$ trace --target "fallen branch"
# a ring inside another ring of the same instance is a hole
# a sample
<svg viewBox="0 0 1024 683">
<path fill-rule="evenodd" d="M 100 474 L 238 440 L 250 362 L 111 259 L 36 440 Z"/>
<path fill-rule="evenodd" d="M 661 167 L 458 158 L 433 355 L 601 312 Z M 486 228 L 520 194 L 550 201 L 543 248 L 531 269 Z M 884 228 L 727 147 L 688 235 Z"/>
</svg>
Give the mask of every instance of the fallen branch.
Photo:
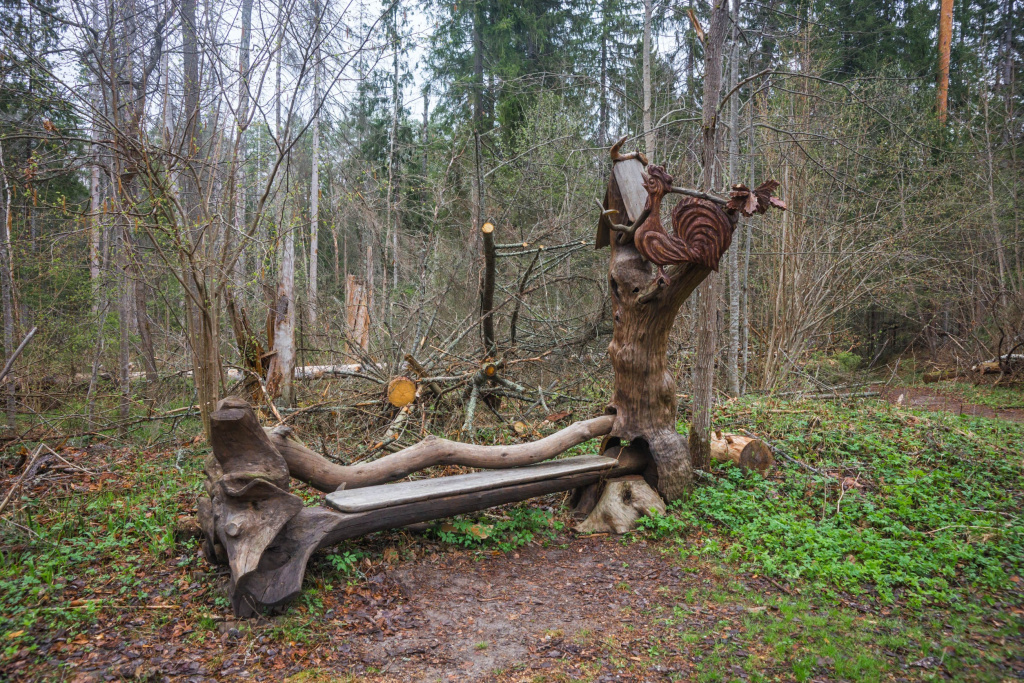
<svg viewBox="0 0 1024 683">
<path fill-rule="evenodd" d="M 34 326 L 15 350 L 12 355 L 7 361 L 4 367 L 0 372 L 0 381 L 2 383 L 12 368 L 14 363 L 28 343 L 33 338 L 37 331 L 37 327 Z"/>
<path fill-rule="evenodd" d="M 41 444 L 37 447 L 35 452 L 23 471 L 6 495 L 2 502 L 0 502 L 0 514 L 2 514 L 13 495 L 20 487 L 27 474 L 33 470 L 33 466 L 38 458 L 45 444 Z M 18 355 L 16 351 L 15 356 Z"/>
<path fill-rule="evenodd" d="M 514 445 L 486 446 L 457 442 L 430 436 L 417 444 L 369 463 L 345 466 L 332 463 L 297 440 L 291 428 L 283 425 L 267 430 L 272 443 L 285 459 L 291 476 L 301 480 L 322 491 L 331 492 L 342 486 L 349 489 L 369 486 L 394 481 L 426 468 L 441 465 L 454 465 L 490 469 L 512 468 L 537 463 L 554 457 L 576 445 L 606 434 L 611 430 L 615 416 L 602 416 L 573 424 L 538 441 Z"/>
</svg>

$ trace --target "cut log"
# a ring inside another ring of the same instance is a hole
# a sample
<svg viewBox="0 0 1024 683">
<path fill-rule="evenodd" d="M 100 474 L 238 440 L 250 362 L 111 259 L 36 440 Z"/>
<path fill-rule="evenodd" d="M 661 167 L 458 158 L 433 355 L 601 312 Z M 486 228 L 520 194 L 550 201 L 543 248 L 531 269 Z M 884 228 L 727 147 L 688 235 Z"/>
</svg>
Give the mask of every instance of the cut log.
<svg viewBox="0 0 1024 683">
<path fill-rule="evenodd" d="M 588 518 L 576 526 L 576 530 L 582 533 L 605 533 L 622 534 L 631 530 L 639 518 L 649 514 L 653 511 L 663 515 L 667 511 L 664 501 L 647 483 L 643 477 L 634 475 L 607 481 L 600 498 Z"/>
<path fill-rule="evenodd" d="M 957 378 L 960 374 L 959 370 L 951 369 L 940 370 L 924 373 L 922 377 L 924 383 L 933 383 Z"/>
<path fill-rule="evenodd" d="M 1009 354 L 976 364 L 970 369 L 974 372 L 982 374 L 994 374 L 999 373 L 1010 374 L 1016 369 L 1024 367 L 1024 354 L 1009 353 Z"/>
<path fill-rule="evenodd" d="M 294 379 L 299 380 L 310 380 L 343 377 L 362 377 L 363 366 L 359 364 L 343 364 L 341 365 L 325 365 L 299 366 L 294 369 Z"/>
<path fill-rule="evenodd" d="M 774 459 L 770 448 L 760 439 L 740 435 L 724 434 L 718 434 L 711 439 L 711 458 L 718 461 L 730 461 L 746 470 L 756 470 L 763 476 L 774 463 Z"/>
<path fill-rule="evenodd" d="M 409 378 L 400 376 L 393 379 L 389 382 L 387 392 L 387 399 L 390 404 L 398 408 L 402 408 L 410 404 L 415 400 L 417 391 L 417 386 L 415 382 Z"/>
<path fill-rule="evenodd" d="M 1001 365 L 999 361 L 994 360 L 979 363 L 971 367 L 971 371 L 982 374 L 993 374 L 1001 372 Z"/>
<path fill-rule="evenodd" d="M 503 446 L 483 446 L 451 441 L 431 436 L 415 445 L 380 458 L 374 462 L 345 466 L 334 464 L 306 447 L 294 437 L 292 428 L 284 425 L 269 430 L 268 435 L 274 446 L 288 464 L 288 470 L 292 476 L 322 491 L 331 492 L 343 486 L 347 489 L 354 489 L 398 480 L 414 472 L 438 465 L 457 465 L 487 469 L 501 469 L 529 465 L 555 457 L 574 446 L 607 433 L 611 428 L 613 417 L 603 416 L 573 424 L 536 442 Z"/>
</svg>

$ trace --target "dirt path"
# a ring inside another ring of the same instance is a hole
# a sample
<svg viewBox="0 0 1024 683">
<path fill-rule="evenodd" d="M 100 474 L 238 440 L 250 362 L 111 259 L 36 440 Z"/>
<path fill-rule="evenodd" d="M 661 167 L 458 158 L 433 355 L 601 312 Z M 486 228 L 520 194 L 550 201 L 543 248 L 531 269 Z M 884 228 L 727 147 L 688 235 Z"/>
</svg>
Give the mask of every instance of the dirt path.
<svg viewBox="0 0 1024 683">
<path fill-rule="evenodd" d="M 124 680 L 205 682 L 247 680 L 299 683 L 373 683 L 473 681 L 506 683 L 587 681 L 593 683 L 716 680 L 816 681 L 862 680 L 861 675 L 882 667 L 898 673 L 895 681 L 950 676 L 940 658 L 927 656 L 932 636 L 908 639 L 903 625 L 885 620 L 891 609 L 866 597 L 833 596 L 820 602 L 816 594 L 692 558 L 679 562 L 679 545 L 604 537 L 577 537 L 562 531 L 551 546 L 530 545 L 511 553 L 431 552 L 394 565 L 374 564 L 364 581 L 327 587 L 322 574 L 310 576 L 301 602 L 285 616 L 242 622 L 202 623 L 202 602 L 174 611 L 120 611 L 71 640 L 54 631 L 39 641 L 49 664 L 25 670 L 16 664 L 0 674 L 3 680 L 66 680 L 78 683 Z M 974 629 L 962 636 L 981 653 L 994 646 L 1016 651 L 1021 637 L 993 639 L 989 631 Z M 1000 649 L 999 672 L 1024 674 L 1024 659 L 1014 661 Z M 380 541 L 387 547 L 402 539 L 385 535 Z"/>
<path fill-rule="evenodd" d="M 342 618 L 320 624 L 330 631 L 328 647 L 285 652 L 279 645 L 261 645 L 259 638 L 231 645 L 217 668 L 205 667 L 198 673 L 225 679 L 266 677 L 266 656 L 292 662 L 278 673 L 293 683 L 327 683 L 347 674 L 360 681 L 523 681 L 536 680 L 647 681 L 688 680 L 696 673 L 707 652 L 740 634 L 742 618 L 767 608 L 750 607 L 756 600 L 782 596 L 781 590 L 761 578 L 742 577 L 743 596 L 722 603 L 707 600 L 708 594 L 729 579 L 679 567 L 660 545 L 601 537 L 575 537 L 565 533 L 554 547 L 527 546 L 518 552 L 485 556 L 456 551 L 417 560 L 369 577 L 369 591 L 334 591 Z M 737 679 L 748 678 L 738 660 L 734 673 Z M 682 632 L 694 634 L 691 644 L 681 645 Z"/>
<path fill-rule="evenodd" d="M 599 539 L 577 539 L 563 548 L 529 548 L 504 558 L 477 560 L 464 556 L 443 558 L 434 568 L 412 567 L 394 571 L 394 579 L 408 598 L 408 608 L 423 620 L 414 636 L 397 633 L 378 642 L 362 642 L 366 655 L 375 663 L 389 662 L 381 671 L 406 680 L 491 680 L 495 672 L 523 667 L 541 671 L 556 668 L 569 675 L 580 675 L 580 665 L 596 658 L 591 642 L 620 633 L 624 629 L 647 622 L 655 599 L 676 596 L 698 581 L 694 576 L 681 573 L 645 543 L 621 544 Z M 644 630 L 633 647 L 638 652 L 647 650 L 658 638 L 658 633 Z"/>
<path fill-rule="evenodd" d="M 1024 408 L 997 409 L 965 401 L 954 394 L 926 387 L 879 386 L 874 388 L 884 400 L 909 407 L 933 411 L 942 411 L 962 415 L 1003 419 L 1016 422 L 1024 422 Z"/>
</svg>

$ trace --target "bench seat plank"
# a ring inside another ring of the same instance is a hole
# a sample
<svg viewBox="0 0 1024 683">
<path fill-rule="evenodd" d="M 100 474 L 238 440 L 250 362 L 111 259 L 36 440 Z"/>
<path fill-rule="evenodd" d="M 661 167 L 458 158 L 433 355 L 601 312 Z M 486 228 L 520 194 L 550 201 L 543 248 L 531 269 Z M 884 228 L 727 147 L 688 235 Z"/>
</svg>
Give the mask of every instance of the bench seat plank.
<svg viewBox="0 0 1024 683">
<path fill-rule="evenodd" d="M 347 513 L 363 512 L 455 495 L 495 489 L 561 477 L 573 474 L 611 469 L 617 462 L 614 458 L 592 455 L 587 455 L 504 470 L 495 470 L 374 486 L 350 490 L 336 491 L 325 496 L 327 504 L 337 510 Z"/>
</svg>

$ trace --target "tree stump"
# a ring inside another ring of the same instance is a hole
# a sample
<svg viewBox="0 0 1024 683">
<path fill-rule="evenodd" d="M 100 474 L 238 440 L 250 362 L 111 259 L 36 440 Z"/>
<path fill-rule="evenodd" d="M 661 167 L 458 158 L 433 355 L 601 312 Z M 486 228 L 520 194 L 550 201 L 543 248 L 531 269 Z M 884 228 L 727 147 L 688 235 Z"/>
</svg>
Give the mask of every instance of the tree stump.
<svg viewBox="0 0 1024 683">
<path fill-rule="evenodd" d="M 664 501 L 647 483 L 642 476 L 633 475 L 607 481 L 604 485 L 604 490 L 593 510 L 585 520 L 576 526 L 576 530 L 582 533 L 604 533 L 623 534 L 632 529 L 638 519 L 654 511 L 663 514 L 667 511 Z"/>
</svg>

